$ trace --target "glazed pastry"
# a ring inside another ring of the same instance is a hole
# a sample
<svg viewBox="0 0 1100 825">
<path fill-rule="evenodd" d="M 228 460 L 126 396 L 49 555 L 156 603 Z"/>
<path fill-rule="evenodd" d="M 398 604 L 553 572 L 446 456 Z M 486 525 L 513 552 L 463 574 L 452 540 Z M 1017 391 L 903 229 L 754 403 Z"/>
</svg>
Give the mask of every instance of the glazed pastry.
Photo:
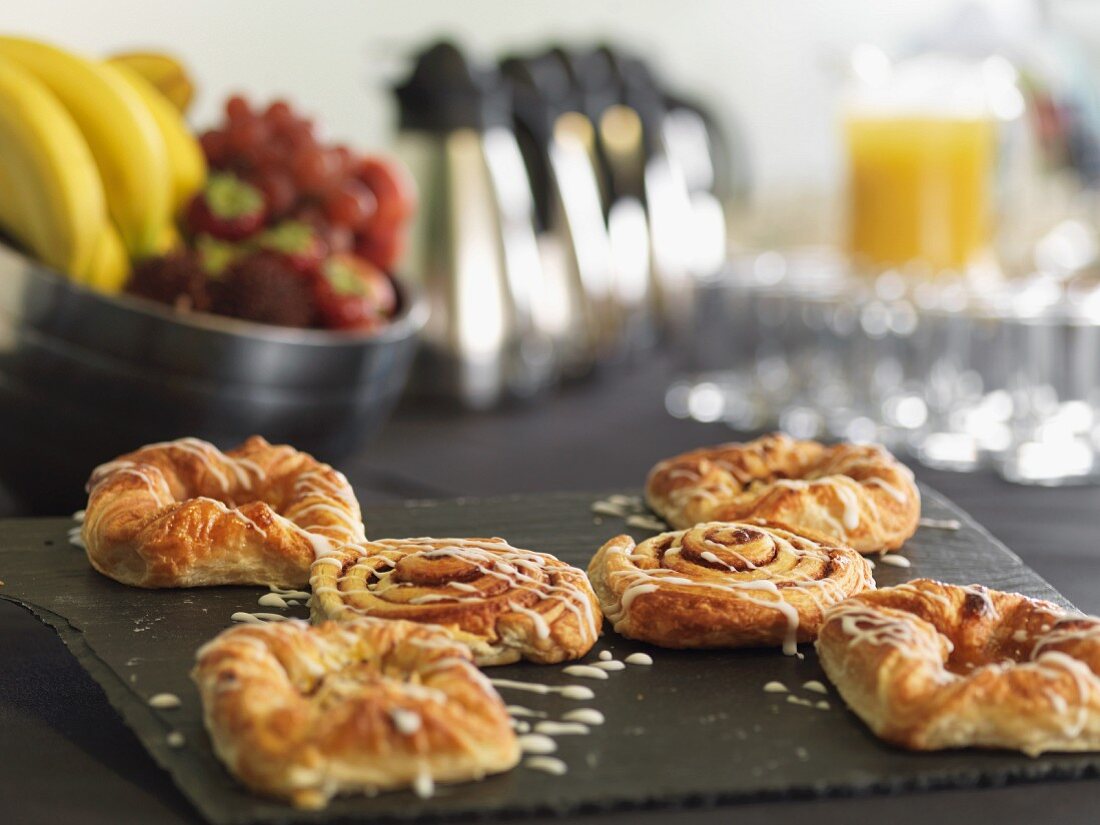
<svg viewBox="0 0 1100 825">
<path fill-rule="evenodd" d="M 992 591 L 978 585 L 956 586 L 925 579 L 856 596 L 829 609 L 816 646 L 822 666 L 848 705 L 881 739 L 914 750 L 974 747 L 1015 749 L 1033 755 L 1048 751 L 1100 750 L 1100 619 L 1067 613 L 1056 605 L 1012 593 Z"/>
<path fill-rule="evenodd" d="M 727 648 L 782 645 L 786 654 L 795 654 L 796 644 L 815 639 L 826 607 L 875 586 L 869 562 L 856 552 L 759 522 L 703 523 L 687 530 L 661 534 L 637 545 L 628 535 L 617 536 L 605 544 L 593 558 L 587 570 L 604 612 L 616 631 L 627 637 L 670 648 Z"/>
<path fill-rule="evenodd" d="M 772 434 L 743 444 L 732 443 L 699 449 L 659 462 L 650 472 L 645 489 L 649 505 L 672 526 L 681 529 L 703 522 L 761 518 L 800 533 L 810 532 L 870 554 L 898 549 L 916 530 L 920 515 L 920 498 L 911 471 L 879 445 L 840 444 L 829 448 L 815 441 L 796 441 L 783 434 Z"/>
<path fill-rule="evenodd" d="M 255 436 L 236 449 L 225 454 L 209 443 L 192 438 L 147 446 L 95 469 L 88 484 L 89 498 L 82 533 L 89 560 L 96 570 L 123 583 L 152 588 L 239 584 L 260 584 L 299 588 L 308 581 L 310 566 L 318 552 L 348 542 L 365 541 L 359 506 L 343 474 L 288 446 L 274 446 Z"/>
<path fill-rule="evenodd" d="M 313 626 L 297 620 L 261 625 L 240 626 L 225 631 L 199 650 L 192 675 L 202 698 L 205 723 L 216 753 L 232 774 L 253 791 L 287 800 L 301 808 L 323 808 L 336 793 L 366 793 L 412 786 L 421 796 L 430 794 L 434 783 L 471 780 L 513 768 L 521 755 L 503 701 L 471 660 L 469 651 L 437 628 L 419 624 L 361 619 Z"/>
<path fill-rule="evenodd" d="M 479 665 L 507 664 L 522 659 L 543 663 L 554 663 L 583 657 L 598 638 L 602 621 L 596 599 L 584 573 L 547 554 L 512 547 L 502 539 L 455 539 L 413 538 L 372 541 L 360 546 L 350 545 L 318 559 L 313 565 L 311 610 L 314 621 L 329 619 L 345 620 L 360 616 L 418 621 L 447 626 L 472 648 Z"/>
</svg>

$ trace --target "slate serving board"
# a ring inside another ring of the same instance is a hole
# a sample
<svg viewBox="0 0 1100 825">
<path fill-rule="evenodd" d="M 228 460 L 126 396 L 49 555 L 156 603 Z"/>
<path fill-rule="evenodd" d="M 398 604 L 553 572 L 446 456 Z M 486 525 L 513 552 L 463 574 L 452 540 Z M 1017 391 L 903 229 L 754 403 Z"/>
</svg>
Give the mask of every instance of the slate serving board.
<svg viewBox="0 0 1100 825">
<path fill-rule="evenodd" d="M 825 680 L 811 646 L 801 646 L 805 658 L 785 657 L 776 650 L 685 652 L 646 648 L 607 631 L 588 659 L 607 649 L 618 659 L 643 648 L 653 655 L 653 667 L 630 666 L 600 682 L 563 675 L 560 667 L 522 664 L 492 669 L 489 676 L 558 685 L 584 683 L 595 691 L 595 699 L 584 702 L 503 689 L 505 701 L 546 712 L 551 720 L 584 705 L 603 711 L 607 722 L 587 736 L 558 736 L 558 755 L 570 766 L 566 776 L 554 776 L 523 767 L 479 783 L 439 788 L 435 797 L 423 800 L 407 792 L 335 800 L 325 812 L 304 813 L 242 791 L 216 761 L 202 727 L 199 697 L 188 677 L 195 649 L 228 625 L 235 610 L 277 612 L 257 605 L 263 587 L 148 591 L 122 586 L 95 573 L 66 537 L 73 521 L 50 519 L 0 522 L 0 597 L 21 603 L 55 628 L 152 755 L 206 818 L 214 823 L 408 819 L 580 812 L 647 806 L 710 805 L 750 800 L 1000 784 L 1015 781 L 1100 775 L 1100 754 L 1029 757 L 1013 753 L 966 751 L 914 754 L 883 745 L 845 708 L 831 687 L 826 697 L 800 687 L 809 679 Z M 564 494 L 480 500 L 422 501 L 371 509 L 367 514 L 369 535 L 504 536 L 516 545 L 546 551 L 582 567 L 602 541 L 626 529 L 621 519 L 592 516 L 593 494 Z M 960 520 L 958 532 L 922 527 L 905 548 L 910 570 L 879 564 L 874 572 L 881 587 L 925 575 L 956 583 L 977 583 L 1067 603 L 1053 588 L 959 509 L 931 490 L 923 489 L 925 517 Z M 179 709 L 159 710 L 147 706 L 148 696 L 171 691 L 183 699 Z M 788 685 L 793 694 L 767 693 L 762 686 L 775 679 Z M 828 710 L 789 702 L 787 695 L 829 704 Z M 172 730 L 184 734 L 182 748 L 167 744 Z M 305 607 L 286 611 L 305 618 Z M 627 529 L 640 539 L 651 533 Z"/>
</svg>

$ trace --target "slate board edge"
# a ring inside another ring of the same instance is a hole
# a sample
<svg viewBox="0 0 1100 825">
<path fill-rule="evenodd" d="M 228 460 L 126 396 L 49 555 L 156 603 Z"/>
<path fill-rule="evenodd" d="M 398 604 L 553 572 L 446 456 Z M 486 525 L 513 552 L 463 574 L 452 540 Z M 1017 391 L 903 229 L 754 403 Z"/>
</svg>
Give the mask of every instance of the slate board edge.
<svg viewBox="0 0 1100 825">
<path fill-rule="evenodd" d="M 110 666 L 100 658 L 86 641 L 82 632 L 71 624 L 64 616 L 28 601 L 0 593 L 0 599 L 21 606 L 57 633 L 63 644 L 103 691 L 109 703 L 138 739 L 141 746 L 151 755 L 158 766 L 167 773 L 183 797 L 200 812 L 207 822 L 214 821 L 203 808 L 200 800 L 195 799 L 178 783 L 170 766 L 169 754 L 170 750 L 166 742 L 167 730 L 159 718 Z"/>
<path fill-rule="evenodd" d="M 995 780 L 974 771 L 950 769 L 911 778 L 852 780 L 842 786 L 820 783 L 793 784 L 781 790 L 759 789 L 755 791 L 617 796 L 591 801 L 554 806 L 466 810 L 455 815 L 411 813 L 407 816 L 369 814 L 370 821 L 453 821 L 457 818 L 479 820 L 651 809 L 673 810 L 791 799 L 818 799 L 956 788 L 996 786 L 1028 782 L 1100 777 L 1100 761 L 1069 765 L 1046 764 L 1031 772 L 1026 766 L 1007 769 Z M 167 770 L 179 790 L 207 821 L 222 823 L 271 823 L 363 821 L 359 818 L 325 817 L 324 812 L 299 812 L 287 807 L 284 814 L 271 815 L 270 808 L 260 819 L 247 815 L 220 816 L 176 782 L 172 753 L 164 738 L 169 729 L 120 676 L 92 650 L 81 632 L 62 615 L 15 596 L 0 594 L 0 598 L 22 606 L 53 630 L 103 690 L 111 704 L 161 768 Z M 527 499 L 577 499 L 577 493 L 554 493 L 541 495 L 519 494 L 481 498 L 409 500 L 401 503 L 405 508 L 430 507 L 445 504 L 469 506 Z M 967 527 L 975 528 L 984 538 L 1022 565 L 1022 560 L 968 514 L 944 496 L 922 485 L 922 494 L 947 505 L 962 516 Z M 1058 592 L 1044 579 L 1028 568 L 1053 594 Z M 38 518 L 12 521 L 43 521 Z"/>
<path fill-rule="evenodd" d="M 1021 769 L 1006 771 L 1004 782 L 990 782 L 980 775 L 949 771 L 915 780 L 853 782 L 847 787 L 831 785 L 794 786 L 780 791 L 762 791 L 746 794 L 699 794 L 691 796 L 664 795 L 609 798 L 602 802 L 537 810 L 526 808 L 510 810 L 499 808 L 471 815 L 467 813 L 455 816 L 401 817 L 369 815 L 372 822 L 451 821 L 458 819 L 498 820 L 512 818 L 534 818 L 539 816 L 621 812 L 636 810 L 683 810 L 760 802 L 806 799 L 848 798 L 874 794 L 895 794 L 952 789 L 986 787 L 1056 780 L 1075 780 L 1100 777 L 1100 764 L 1093 763 L 1075 768 L 1049 765 L 1036 773 Z M 60 615 L 19 599 L 3 595 L 4 600 L 22 606 L 57 633 L 65 645 L 103 690 L 109 701 L 162 770 L 167 772 L 182 795 L 209 822 L 219 821 L 233 825 L 247 825 L 258 821 L 250 816 L 222 818 L 213 817 L 203 804 L 176 783 L 167 758 L 168 745 L 154 746 L 154 737 L 164 733 L 164 727 L 157 717 L 135 698 L 136 694 L 84 642 L 82 633 Z M 298 812 L 288 807 L 284 819 L 265 818 L 263 822 L 299 823 L 320 821 L 324 813 Z M 362 820 L 333 818 L 325 821 L 336 822 Z M 142 736 L 146 730 L 153 736 Z"/>
</svg>

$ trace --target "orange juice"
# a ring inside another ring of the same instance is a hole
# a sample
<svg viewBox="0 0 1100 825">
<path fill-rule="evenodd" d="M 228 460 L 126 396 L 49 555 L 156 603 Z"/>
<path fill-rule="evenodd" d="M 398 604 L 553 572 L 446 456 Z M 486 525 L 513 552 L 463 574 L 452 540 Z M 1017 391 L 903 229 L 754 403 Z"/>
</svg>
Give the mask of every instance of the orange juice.
<svg viewBox="0 0 1100 825">
<path fill-rule="evenodd" d="M 936 271 L 964 268 L 990 247 L 995 128 L 989 119 L 924 116 L 877 116 L 851 115 L 845 123 L 849 168 L 848 250 L 857 260 L 874 265 L 896 265 L 916 261 Z"/>
</svg>

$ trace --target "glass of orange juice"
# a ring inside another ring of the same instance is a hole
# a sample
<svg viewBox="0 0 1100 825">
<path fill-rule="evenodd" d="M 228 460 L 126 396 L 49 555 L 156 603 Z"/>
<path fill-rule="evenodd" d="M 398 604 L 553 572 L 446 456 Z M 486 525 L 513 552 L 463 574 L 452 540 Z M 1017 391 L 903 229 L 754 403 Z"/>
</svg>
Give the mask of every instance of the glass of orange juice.
<svg viewBox="0 0 1100 825">
<path fill-rule="evenodd" d="M 931 275 L 965 271 L 988 259 L 994 226 L 994 178 L 997 132 L 994 118 L 984 104 L 981 73 L 952 61 L 916 59 L 900 66 L 884 66 L 867 88 L 857 89 L 847 104 L 843 118 L 848 178 L 847 247 L 854 260 L 872 271 L 910 264 Z"/>
</svg>

